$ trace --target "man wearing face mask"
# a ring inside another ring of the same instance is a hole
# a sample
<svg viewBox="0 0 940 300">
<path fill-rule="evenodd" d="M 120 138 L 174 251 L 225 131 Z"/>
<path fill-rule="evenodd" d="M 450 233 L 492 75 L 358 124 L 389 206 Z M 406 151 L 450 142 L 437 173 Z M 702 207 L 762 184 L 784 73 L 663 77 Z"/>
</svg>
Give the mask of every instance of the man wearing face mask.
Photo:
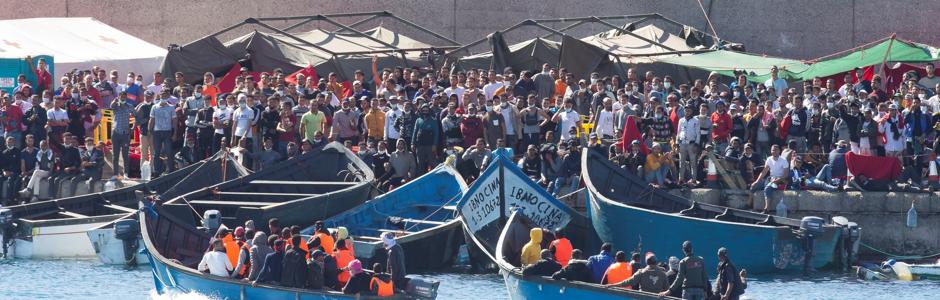
<svg viewBox="0 0 940 300">
<path fill-rule="evenodd" d="M 383 135 L 390 152 L 394 152 L 396 149 L 395 145 L 401 136 L 396 126 L 397 120 L 403 115 L 399 104 L 397 95 L 389 98 L 389 109 L 385 112 L 384 117 Z"/>
<path fill-rule="evenodd" d="M 248 106 L 248 96 L 244 94 L 240 94 L 238 97 L 238 106 L 232 113 L 232 129 L 233 135 L 231 146 L 239 145 L 239 141 L 243 139 L 247 140 L 245 145 L 251 145 L 251 141 L 253 137 L 252 129 L 253 121 L 255 118 L 255 113 L 253 109 Z"/>
<path fill-rule="evenodd" d="M 111 132 L 113 174 L 127 176 L 127 172 L 129 160 L 129 147 L 131 132 L 130 118 L 135 117 L 135 111 L 132 105 L 127 102 L 126 92 L 121 92 L 118 97 L 110 103 L 110 108 L 113 113 L 113 126 Z M 123 165 L 119 164 L 123 160 Z"/>
<path fill-rule="evenodd" d="M 834 125 L 833 131 L 839 130 L 838 137 L 833 137 L 841 140 L 845 139 L 845 135 L 843 131 L 848 131 L 848 138 L 850 142 L 852 152 L 857 153 L 861 153 L 858 146 L 859 140 L 859 126 L 861 118 L 859 111 L 859 105 L 855 102 L 851 102 L 849 105 L 848 111 L 846 111 L 845 106 L 839 105 L 839 118 L 837 123 L 842 123 Z"/>
<path fill-rule="evenodd" d="M 439 144 L 440 130 L 440 126 L 437 120 L 431 112 L 428 104 L 423 104 L 420 110 L 420 114 L 414 125 L 414 132 L 412 140 L 412 149 L 415 153 L 416 157 L 416 161 L 417 173 L 415 177 L 421 176 L 428 171 L 429 167 L 433 167 L 437 153 L 437 145 Z"/>
<path fill-rule="evenodd" d="M 183 90 L 183 102 L 181 106 L 182 111 L 185 116 L 185 124 L 186 128 L 184 133 L 186 137 L 196 137 L 198 129 L 197 118 L 198 113 L 202 110 L 205 109 L 208 104 L 205 98 L 202 94 L 202 85 L 195 85 L 195 92 L 190 96 L 192 91 L 188 90 Z M 194 149 L 194 153 L 199 153 L 198 149 Z"/>
<path fill-rule="evenodd" d="M 559 111 L 552 117 L 551 121 L 561 125 L 560 129 L 561 133 L 560 135 L 561 141 L 567 141 L 575 137 L 574 133 L 581 127 L 580 115 L 575 111 L 573 110 L 574 102 L 570 99 L 565 101 L 564 105 L 564 109 Z"/>
<path fill-rule="evenodd" d="M 23 124 L 26 125 L 26 134 L 31 134 L 35 137 L 37 142 L 46 139 L 47 132 L 46 125 L 48 120 L 47 111 L 41 104 L 40 99 L 38 95 L 31 96 L 32 106 L 24 112 L 23 119 Z"/>
<path fill-rule="evenodd" d="M 691 114 L 686 113 L 684 118 L 679 120 L 678 133 L 676 137 L 676 142 L 679 152 L 679 163 L 680 167 L 679 176 L 679 181 L 683 183 L 687 182 L 686 173 L 691 172 L 691 179 L 687 180 L 690 182 L 698 178 L 698 172 L 695 166 L 695 161 L 698 156 L 698 146 L 700 143 L 701 136 L 699 133 L 700 126 L 698 118 Z M 687 112 L 691 110 L 691 106 L 687 104 L 686 109 Z"/>
<path fill-rule="evenodd" d="M 382 140 L 377 143 L 377 147 L 376 152 L 372 155 L 371 159 L 372 163 L 370 166 L 375 174 L 376 178 L 380 178 L 385 177 L 385 170 L 384 165 L 388 162 L 390 158 L 386 141 Z"/>
<path fill-rule="evenodd" d="M 911 106 L 904 112 L 904 132 L 908 139 L 906 147 L 907 149 L 907 155 L 911 155 L 904 164 L 911 179 L 911 186 L 916 188 L 920 186 L 921 182 L 924 160 L 922 156 L 925 152 L 925 148 L 927 144 L 926 139 L 928 132 L 932 129 L 930 125 L 930 117 L 925 111 L 926 103 L 922 103 L 922 99 L 914 99 Z"/>
<path fill-rule="evenodd" d="M 164 171 L 168 171 L 172 172 L 173 168 L 172 161 L 166 161 L 171 154 L 171 140 L 175 130 L 175 124 L 176 115 L 175 108 L 167 102 L 168 91 L 164 89 L 162 97 L 157 100 L 150 112 L 150 118 L 148 128 L 152 135 L 153 143 L 153 158 L 154 162 L 153 173 L 154 178 L 160 176 Z"/>
<path fill-rule="evenodd" d="M 502 118 L 505 122 L 503 127 L 505 134 L 503 138 L 507 147 L 510 148 L 515 149 L 518 143 L 518 139 L 522 136 L 522 120 L 518 108 L 513 105 L 510 105 L 508 99 L 501 95 L 498 100 L 494 99 L 495 106 L 493 110 L 502 116 Z"/>
<path fill-rule="evenodd" d="M 401 100 L 404 101 L 403 112 L 395 121 L 394 127 L 396 128 L 400 135 L 399 141 L 404 141 L 407 148 L 406 150 L 410 150 L 416 121 L 417 121 L 418 115 L 414 108 L 414 103 L 406 100 Z M 401 144 L 396 144 L 396 152 L 398 149 L 397 147 Z"/>
<path fill-rule="evenodd" d="M 810 125 L 809 114 L 803 105 L 803 100 L 801 94 L 794 97 L 793 106 L 795 107 L 787 113 L 787 117 L 790 118 L 790 126 L 787 131 L 787 141 L 788 145 L 792 141 L 797 143 L 796 151 L 801 153 L 806 152 L 806 136 Z"/>
<path fill-rule="evenodd" d="M 333 120 L 333 125 L 331 129 L 330 138 L 333 140 L 343 143 L 348 140 L 357 145 L 359 141 L 358 131 L 359 125 L 359 112 L 351 109 L 352 104 L 349 99 L 345 99 L 342 103 L 342 109 L 334 113 Z"/>
<path fill-rule="evenodd" d="M 554 69 L 551 68 L 549 64 L 546 63 L 542 65 L 541 72 L 532 77 L 535 86 L 536 96 L 539 98 L 551 97 L 554 89 L 554 85 L 555 79 L 552 73 L 555 73 Z M 516 95 L 525 97 L 527 94 L 525 95 Z"/>
<path fill-rule="evenodd" d="M 104 156 L 103 152 L 95 147 L 94 138 L 89 137 L 85 139 L 85 146 L 83 149 L 79 149 L 80 157 L 80 163 L 81 171 L 79 175 L 72 179 L 72 193 L 74 194 L 76 184 L 83 182 L 89 186 L 89 192 L 93 189 L 94 185 L 92 183 L 101 179 L 102 169 L 104 162 Z"/>
</svg>

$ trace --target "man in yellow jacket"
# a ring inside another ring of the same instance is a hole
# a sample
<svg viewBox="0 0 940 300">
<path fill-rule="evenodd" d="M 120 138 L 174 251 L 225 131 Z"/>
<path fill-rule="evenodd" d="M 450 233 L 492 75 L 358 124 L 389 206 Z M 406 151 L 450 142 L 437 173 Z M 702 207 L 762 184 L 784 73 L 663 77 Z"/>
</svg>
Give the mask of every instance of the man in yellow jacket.
<svg viewBox="0 0 940 300">
<path fill-rule="evenodd" d="M 521 259 L 521 263 L 523 267 L 534 264 L 540 259 L 541 244 L 542 238 L 542 230 L 539 228 L 532 228 L 530 231 L 530 241 L 522 248 Z"/>
<path fill-rule="evenodd" d="M 366 132 L 368 139 L 377 142 L 384 139 L 385 114 L 380 108 L 378 100 L 372 100 L 370 107 L 364 118 L 367 132 Z"/>
</svg>

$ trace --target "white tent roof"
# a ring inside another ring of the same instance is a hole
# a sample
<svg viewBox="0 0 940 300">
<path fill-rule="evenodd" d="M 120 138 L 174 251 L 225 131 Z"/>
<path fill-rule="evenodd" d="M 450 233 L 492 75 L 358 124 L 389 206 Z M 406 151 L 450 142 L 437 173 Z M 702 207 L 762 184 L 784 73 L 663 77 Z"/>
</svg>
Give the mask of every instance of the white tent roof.
<svg viewBox="0 0 940 300">
<path fill-rule="evenodd" d="M 94 65 L 109 69 L 117 69 L 122 73 L 130 71 L 148 73 L 159 69 L 160 63 L 166 54 L 167 50 L 128 34 L 92 18 L 32 18 L 28 19 L 0 20 L 0 32 L 5 32 L 0 37 L 0 57 L 23 58 L 29 55 L 52 55 L 54 59 L 57 76 L 74 68 L 89 69 Z"/>
</svg>

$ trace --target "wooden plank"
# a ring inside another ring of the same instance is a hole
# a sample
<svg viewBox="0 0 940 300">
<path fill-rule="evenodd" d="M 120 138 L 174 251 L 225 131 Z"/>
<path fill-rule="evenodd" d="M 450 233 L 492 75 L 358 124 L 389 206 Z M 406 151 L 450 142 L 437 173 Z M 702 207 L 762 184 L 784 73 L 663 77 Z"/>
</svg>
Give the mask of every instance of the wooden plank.
<svg viewBox="0 0 940 300">
<path fill-rule="evenodd" d="M 423 224 L 438 225 L 442 225 L 446 223 L 447 222 L 433 221 L 428 220 L 410 219 L 402 219 L 402 221 L 409 223 Z"/>
<path fill-rule="evenodd" d="M 319 194 L 312 194 L 290 193 L 280 193 L 258 192 L 228 192 L 222 191 L 217 194 L 223 196 L 227 195 L 236 196 L 248 196 L 271 197 L 294 197 L 298 198 L 311 197 Z"/>
<path fill-rule="evenodd" d="M 129 213 L 133 213 L 137 212 L 137 210 L 122 206 L 118 205 L 111 204 L 102 205 L 106 208 L 108 208 L 112 209 Z"/>
<path fill-rule="evenodd" d="M 189 200 L 188 202 L 193 205 L 205 205 L 228 206 L 257 206 L 261 207 L 273 205 L 278 203 L 266 202 L 258 202 L 240 201 L 202 200 Z"/>
<path fill-rule="evenodd" d="M 59 211 L 60 214 L 73 218 L 87 218 L 88 216 L 72 212 L 68 211 Z"/>
<path fill-rule="evenodd" d="M 267 180 L 253 180 L 249 182 L 249 184 L 264 185 L 327 185 L 354 185 L 360 182 L 352 182 L 330 181 L 289 181 Z"/>
</svg>

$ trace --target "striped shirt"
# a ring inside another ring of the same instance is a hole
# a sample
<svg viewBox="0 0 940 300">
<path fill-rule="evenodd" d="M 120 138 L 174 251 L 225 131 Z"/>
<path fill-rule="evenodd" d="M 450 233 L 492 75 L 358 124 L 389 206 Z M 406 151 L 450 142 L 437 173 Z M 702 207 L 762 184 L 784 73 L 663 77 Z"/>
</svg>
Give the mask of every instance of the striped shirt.
<svg viewBox="0 0 940 300">
<path fill-rule="evenodd" d="M 128 103 L 121 104 L 118 102 L 112 102 L 111 107 L 110 107 L 113 113 L 113 127 L 112 131 L 115 133 L 128 134 L 130 127 L 130 117 L 134 116 L 135 112 L 133 106 Z"/>
</svg>

